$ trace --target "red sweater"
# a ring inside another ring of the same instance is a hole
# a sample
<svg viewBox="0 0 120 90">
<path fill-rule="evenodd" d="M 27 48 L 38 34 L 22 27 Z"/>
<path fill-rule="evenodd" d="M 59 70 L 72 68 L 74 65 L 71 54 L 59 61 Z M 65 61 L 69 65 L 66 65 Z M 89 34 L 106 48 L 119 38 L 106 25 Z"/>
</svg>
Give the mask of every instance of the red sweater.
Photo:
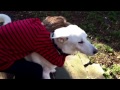
<svg viewBox="0 0 120 90">
<path fill-rule="evenodd" d="M 57 50 L 54 46 L 54 45 L 51 39 L 50 38 L 50 32 L 48 32 L 44 26 L 41 23 L 40 19 L 36 18 L 29 18 L 31 19 L 27 19 L 16 21 L 0 27 L 0 70 L 4 70 L 10 67 L 15 61 L 25 57 L 27 55 L 33 52 L 36 52 L 43 56 L 46 60 L 50 61 L 51 63 L 60 67 L 63 66 L 65 59 L 65 55 L 60 55 Z"/>
</svg>

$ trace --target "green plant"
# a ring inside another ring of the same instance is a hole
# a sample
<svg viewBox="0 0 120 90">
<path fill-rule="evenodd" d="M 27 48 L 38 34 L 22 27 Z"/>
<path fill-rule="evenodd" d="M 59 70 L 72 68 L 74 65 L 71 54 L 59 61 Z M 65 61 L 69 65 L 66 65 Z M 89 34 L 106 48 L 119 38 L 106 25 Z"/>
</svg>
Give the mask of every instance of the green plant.
<svg viewBox="0 0 120 90">
<path fill-rule="evenodd" d="M 112 53 L 113 51 L 113 50 L 110 46 L 106 45 L 105 48 L 106 48 L 105 51 L 109 53 Z"/>
<path fill-rule="evenodd" d="M 120 74 L 120 65 L 116 64 L 112 65 L 112 66 L 111 70 L 114 75 L 116 74 Z"/>
<path fill-rule="evenodd" d="M 116 75 L 119 74 L 120 74 L 120 65 L 116 64 L 115 64 L 110 67 L 102 66 L 104 67 L 102 67 L 105 72 L 104 74 L 103 74 L 106 79 L 112 79 L 116 78 Z"/>
</svg>

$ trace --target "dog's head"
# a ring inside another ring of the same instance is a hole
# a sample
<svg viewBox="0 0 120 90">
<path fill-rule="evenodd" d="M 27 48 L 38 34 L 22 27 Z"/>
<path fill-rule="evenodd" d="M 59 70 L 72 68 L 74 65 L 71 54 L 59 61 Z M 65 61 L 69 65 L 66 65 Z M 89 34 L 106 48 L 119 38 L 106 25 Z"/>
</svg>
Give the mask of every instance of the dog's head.
<svg viewBox="0 0 120 90">
<path fill-rule="evenodd" d="M 53 37 L 55 40 L 57 45 L 63 52 L 68 54 L 72 54 L 77 51 L 79 51 L 87 55 L 92 55 L 96 53 L 97 51 L 97 49 L 87 40 L 87 36 L 86 32 L 79 27 L 75 25 L 70 24 L 66 19 L 65 17 L 61 16 L 49 16 L 45 18 L 42 22 L 44 26 L 45 26 L 48 31 L 53 32 L 54 32 L 54 37 Z"/>
<path fill-rule="evenodd" d="M 88 41 L 86 32 L 76 25 L 69 25 L 66 27 L 62 27 L 55 30 L 54 35 L 52 38 L 54 38 L 55 41 L 57 45 L 63 52 L 68 54 L 72 54 L 77 51 L 79 51 L 87 55 L 95 55 L 93 54 L 97 53 L 97 49 Z"/>
<path fill-rule="evenodd" d="M 63 27 L 65 27 L 71 24 L 69 22 L 68 23 L 65 17 L 61 16 L 49 16 L 45 18 L 42 22 L 44 26 L 45 26 L 48 31 L 53 32 L 55 31 L 53 30 Z"/>
</svg>

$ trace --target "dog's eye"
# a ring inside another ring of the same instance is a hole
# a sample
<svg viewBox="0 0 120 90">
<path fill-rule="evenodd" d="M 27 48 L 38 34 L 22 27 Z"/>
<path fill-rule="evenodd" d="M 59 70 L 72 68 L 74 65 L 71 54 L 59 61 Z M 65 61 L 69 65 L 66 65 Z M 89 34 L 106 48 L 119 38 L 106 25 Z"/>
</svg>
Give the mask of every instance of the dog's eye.
<svg viewBox="0 0 120 90">
<path fill-rule="evenodd" d="M 77 43 L 82 44 L 85 42 L 81 41 Z"/>
</svg>

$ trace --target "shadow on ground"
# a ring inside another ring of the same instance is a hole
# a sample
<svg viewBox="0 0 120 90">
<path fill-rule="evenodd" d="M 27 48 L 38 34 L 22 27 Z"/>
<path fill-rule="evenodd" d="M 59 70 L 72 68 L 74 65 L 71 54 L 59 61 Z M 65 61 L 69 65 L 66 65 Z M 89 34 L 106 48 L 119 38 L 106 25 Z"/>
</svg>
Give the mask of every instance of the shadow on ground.
<svg viewBox="0 0 120 90">
<path fill-rule="evenodd" d="M 61 68 L 57 67 L 56 70 L 56 74 L 55 75 L 56 79 L 72 79 L 72 78 L 69 74 L 67 70 L 63 67 L 59 67 Z"/>
</svg>

